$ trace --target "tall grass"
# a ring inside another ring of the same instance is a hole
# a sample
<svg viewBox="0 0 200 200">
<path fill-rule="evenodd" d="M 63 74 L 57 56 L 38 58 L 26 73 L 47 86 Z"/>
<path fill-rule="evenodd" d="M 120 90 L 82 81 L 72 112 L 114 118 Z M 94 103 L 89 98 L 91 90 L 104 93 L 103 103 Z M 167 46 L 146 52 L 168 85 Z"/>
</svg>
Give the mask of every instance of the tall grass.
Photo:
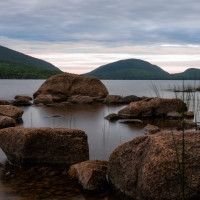
<svg viewBox="0 0 200 200">
<path fill-rule="evenodd" d="M 183 102 L 181 114 L 182 129 L 181 140 L 181 154 L 179 154 L 179 152 L 176 141 L 175 137 L 170 121 L 168 121 L 169 123 L 170 131 L 172 135 L 173 146 L 174 146 L 178 168 L 179 176 L 180 174 L 181 199 L 184 200 L 186 199 L 185 189 L 186 183 L 185 164 L 185 115 L 185 103 L 187 107 L 192 109 L 194 113 L 195 121 L 196 123 L 197 121 L 197 114 L 196 114 L 199 109 L 199 98 L 196 94 L 195 87 L 196 89 L 196 81 L 194 81 L 194 86 L 188 85 L 185 86 L 184 78 L 181 86 L 174 86 L 172 91 L 174 91 L 175 97 L 181 99 Z M 156 97 L 161 98 L 160 92 L 156 86 L 152 82 L 151 84 L 151 88 L 154 92 L 156 95 Z M 164 107 L 165 111 L 167 110 Z M 197 127 L 196 125 L 196 129 L 197 131 Z"/>
</svg>

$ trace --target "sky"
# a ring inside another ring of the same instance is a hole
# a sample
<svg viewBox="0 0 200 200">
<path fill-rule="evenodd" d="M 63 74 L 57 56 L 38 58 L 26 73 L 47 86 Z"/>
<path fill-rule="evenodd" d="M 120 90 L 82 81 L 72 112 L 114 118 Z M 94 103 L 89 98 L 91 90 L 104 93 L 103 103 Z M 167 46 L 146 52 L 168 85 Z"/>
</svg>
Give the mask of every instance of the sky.
<svg viewBox="0 0 200 200">
<path fill-rule="evenodd" d="M 78 74 L 86 73 L 102 65 L 119 60 L 133 58 L 145 60 L 160 67 L 164 70 L 170 73 L 175 73 L 182 72 L 188 68 L 200 68 L 200 1 L 196 0 L 122 0 L 50 0 L 46 1 L 36 0 L 7 0 L 5 1 L 0 1 L 0 45 L 10 48 L 28 55 L 48 61 L 63 71 Z"/>
</svg>

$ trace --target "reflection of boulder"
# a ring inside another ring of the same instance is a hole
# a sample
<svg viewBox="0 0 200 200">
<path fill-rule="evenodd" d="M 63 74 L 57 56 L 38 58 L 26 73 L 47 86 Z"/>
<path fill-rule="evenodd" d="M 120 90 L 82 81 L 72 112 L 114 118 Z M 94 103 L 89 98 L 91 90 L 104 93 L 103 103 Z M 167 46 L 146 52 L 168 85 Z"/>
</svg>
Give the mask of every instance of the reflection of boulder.
<svg viewBox="0 0 200 200">
<path fill-rule="evenodd" d="M 72 104 L 92 104 L 93 102 L 93 98 L 89 97 L 90 96 L 75 95 L 70 97 L 69 97 L 67 101 Z"/>
<path fill-rule="evenodd" d="M 141 101 L 135 102 L 130 103 L 128 106 L 122 109 L 118 112 L 119 115 L 128 117 L 145 116 L 158 116 L 165 115 L 170 112 L 173 111 L 181 113 L 187 110 L 185 103 L 180 99 L 171 99 L 153 98 L 154 99 L 148 98 L 150 99 L 145 99 Z"/>
<path fill-rule="evenodd" d="M 48 128 L 28 128 L 17 127 L 13 128 L 7 128 L 0 130 L 0 146 L 5 153 L 9 161 L 12 163 L 23 166 L 42 165 L 51 165 L 62 166 L 66 167 L 89 159 L 89 149 L 87 140 L 87 136 L 84 132 L 80 130 L 76 130 L 65 128 L 54 128 L 56 129 Z"/>
<path fill-rule="evenodd" d="M 34 99 L 34 104 L 41 104 L 42 103 L 44 105 L 48 104 L 52 104 L 53 103 L 52 98 L 52 96 L 50 95 L 46 95 L 40 94 L 42 95 L 38 95 L 37 98 Z"/>
<path fill-rule="evenodd" d="M 108 161 L 100 160 L 89 160 L 71 166 L 68 172 L 71 177 L 73 178 L 77 178 L 79 182 L 83 187 L 84 189 L 92 191 L 101 190 L 106 182 L 107 167 Z"/>
<path fill-rule="evenodd" d="M 16 123 L 14 119 L 10 117 L 4 116 L 0 116 L 0 128 L 13 127 L 14 127 Z"/>
<path fill-rule="evenodd" d="M 44 82 L 37 91 L 33 94 L 34 98 L 41 94 L 48 94 L 52 96 L 53 101 L 62 101 L 66 100 L 70 96 L 78 95 L 94 97 L 105 97 L 108 95 L 108 91 L 105 86 L 98 78 L 75 75 L 65 73 L 65 74 L 56 75 L 51 77 Z"/>
<path fill-rule="evenodd" d="M 183 146 L 182 137 L 182 132 L 163 132 L 152 135 L 140 136 L 117 147 L 110 156 L 108 167 L 108 177 L 111 184 L 116 193 L 125 199 L 152 199 L 156 200 L 167 199 L 179 200 L 182 199 L 181 181 L 182 167 L 182 150 Z M 185 199 L 200 199 L 196 197 L 199 195 L 200 177 L 200 135 L 200 131 L 196 131 L 192 132 L 185 132 L 185 150 L 184 161 L 185 167 L 184 178 L 185 182 L 184 187 L 185 195 Z M 178 156 L 179 160 L 176 160 Z"/>
<path fill-rule="evenodd" d="M 22 117 L 23 113 L 24 112 L 20 109 L 14 106 L 8 105 L 0 105 L 0 115 L 7 116 L 12 118 L 16 120 Z"/>
</svg>

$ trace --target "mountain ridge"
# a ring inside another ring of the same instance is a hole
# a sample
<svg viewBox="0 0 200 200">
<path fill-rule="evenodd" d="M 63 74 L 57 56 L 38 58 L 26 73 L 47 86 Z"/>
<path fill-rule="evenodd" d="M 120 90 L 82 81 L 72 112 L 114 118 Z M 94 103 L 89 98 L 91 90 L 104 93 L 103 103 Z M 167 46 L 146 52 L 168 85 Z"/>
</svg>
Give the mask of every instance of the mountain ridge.
<svg viewBox="0 0 200 200">
<path fill-rule="evenodd" d="M 156 65 L 154 65 L 146 61 L 138 59 L 124 59 L 126 60 L 121 60 L 104 65 L 101 66 L 89 72 L 81 75 L 93 76 L 97 76 L 95 77 L 105 80 L 179 80 L 184 79 L 189 80 L 200 79 L 200 69 L 192 68 L 187 69 L 183 72 L 175 74 L 171 74 L 165 71 Z"/>
<path fill-rule="evenodd" d="M 63 73 L 61 70 L 50 63 L 45 61 L 41 59 L 35 58 L 14 50 L 8 48 L 0 45 L 0 78 L 3 79 L 11 79 L 15 78 L 18 79 L 45 79 L 57 74 Z"/>
</svg>

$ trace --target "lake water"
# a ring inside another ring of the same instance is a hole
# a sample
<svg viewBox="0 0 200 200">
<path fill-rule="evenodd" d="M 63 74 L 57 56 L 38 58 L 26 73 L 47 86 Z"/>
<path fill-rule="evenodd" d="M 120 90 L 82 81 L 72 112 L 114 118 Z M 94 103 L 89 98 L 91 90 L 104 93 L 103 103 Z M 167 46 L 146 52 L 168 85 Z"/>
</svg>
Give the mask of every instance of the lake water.
<svg viewBox="0 0 200 200">
<path fill-rule="evenodd" d="M 90 152 L 90 159 L 104 159 L 108 160 L 109 156 L 116 147 L 121 144 L 138 136 L 143 135 L 142 129 L 149 123 L 157 125 L 163 130 L 170 130 L 166 122 L 162 120 L 153 119 L 144 119 L 144 124 L 126 124 L 115 122 L 110 122 L 104 119 L 105 116 L 111 113 L 117 113 L 122 108 L 127 105 L 107 105 L 100 103 L 95 103 L 91 105 L 69 105 L 65 107 L 36 107 L 32 106 L 28 107 L 23 106 L 19 107 L 24 111 L 22 122 L 17 126 L 30 127 L 65 127 L 83 130 L 88 135 L 88 139 Z M 105 84 L 110 94 L 114 94 L 126 96 L 131 95 L 152 97 L 156 97 L 154 86 L 156 86 L 160 96 L 166 98 L 172 98 L 176 96 L 172 91 L 175 85 L 177 89 L 183 85 L 183 81 L 161 80 L 152 81 L 144 80 L 103 80 L 102 82 Z M 15 95 L 27 95 L 31 96 L 45 80 L 0 80 L 1 89 L 0 90 L 0 99 L 12 100 Z M 0 199 L 23 199 L 22 195 L 12 191 L 13 187 L 6 187 L 0 179 Z M 74 199 L 102 199 L 98 197 L 86 197 L 81 193 L 77 193 L 82 197 L 75 195 Z M 188 87 L 188 85 L 195 86 L 195 87 L 199 86 L 199 81 L 184 81 L 184 85 Z M 6 157 L 4 153 L 0 150 L 0 163 L 5 163 Z M 53 115 L 58 115 L 61 117 L 55 118 L 54 117 L 46 118 Z M 12 192 L 7 192 L 7 190 L 11 190 Z M 53 196 L 52 199 L 55 198 L 58 196 Z M 109 199 L 113 199 L 112 195 Z M 176 120 L 175 125 L 178 123 Z M 64 199 L 61 196 L 60 199 Z"/>
</svg>

